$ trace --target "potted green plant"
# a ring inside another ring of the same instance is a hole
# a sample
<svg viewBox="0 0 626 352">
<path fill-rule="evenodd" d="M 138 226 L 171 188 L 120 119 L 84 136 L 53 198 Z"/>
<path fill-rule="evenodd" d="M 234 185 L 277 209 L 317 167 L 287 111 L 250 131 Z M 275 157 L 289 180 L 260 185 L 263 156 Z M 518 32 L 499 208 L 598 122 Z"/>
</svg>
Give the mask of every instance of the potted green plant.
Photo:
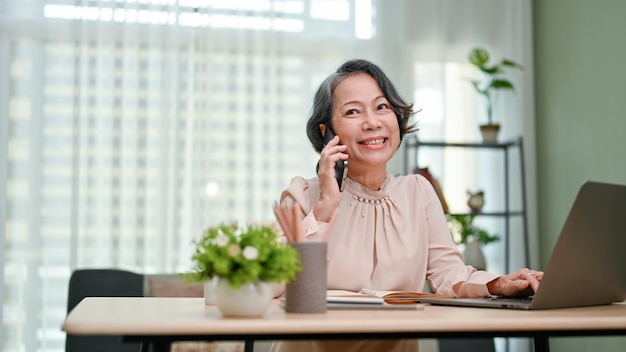
<svg viewBox="0 0 626 352">
<path fill-rule="evenodd" d="M 261 315 L 267 308 L 272 298 L 272 292 L 271 283 L 286 283 L 294 279 L 296 275 L 301 269 L 300 259 L 296 250 L 285 242 L 279 240 L 278 230 L 269 225 L 259 225 L 251 224 L 243 227 L 234 223 L 210 227 L 196 244 L 196 249 L 192 257 L 193 269 L 182 276 L 189 282 L 208 282 L 214 278 L 218 281 L 215 288 L 215 303 L 223 314 L 232 316 L 255 315 Z M 249 295 L 259 294 L 263 297 L 258 299 Z M 205 285 L 205 294 L 208 286 Z"/>
<path fill-rule="evenodd" d="M 476 79 L 471 81 L 476 91 L 485 98 L 486 105 L 487 123 L 480 126 L 480 129 L 483 136 L 483 142 L 488 143 L 496 143 L 498 133 L 500 129 L 499 123 L 494 122 L 493 113 L 496 92 L 503 90 L 514 90 L 514 84 L 504 77 L 505 72 L 505 68 L 513 68 L 524 69 L 521 65 L 509 59 L 504 59 L 494 64 L 490 64 L 490 55 L 484 48 L 474 48 L 469 53 L 468 58 L 470 63 L 480 70 L 483 76 L 483 79 Z"/>
<path fill-rule="evenodd" d="M 480 246 L 498 241 L 500 236 L 494 234 L 490 234 L 488 231 L 473 224 L 476 214 L 448 214 L 447 218 L 453 239 L 458 244 L 464 245 L 464 255 L 466 263 L 482 270 L 486 269 L 486 262 Z"/>
</svg>

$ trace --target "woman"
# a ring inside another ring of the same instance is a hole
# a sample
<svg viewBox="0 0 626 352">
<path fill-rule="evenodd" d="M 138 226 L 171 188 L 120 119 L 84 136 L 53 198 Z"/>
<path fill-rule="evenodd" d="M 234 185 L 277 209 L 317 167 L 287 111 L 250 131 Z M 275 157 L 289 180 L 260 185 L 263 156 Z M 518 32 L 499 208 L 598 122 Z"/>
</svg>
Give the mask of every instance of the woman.
<svg viewBox="0 0 626 352">
<path fill-rule="evenodd" d="M 281 204 L 298 203 L 302 209 L 305 233 L 311 241 L 326 231 L 334 212 L 338 211 L 328 234 L 328 288 L 357 291 L 361 289 L 422 291 L 427 282 L 434 292 L 454 297 L 513 296 L 528 296 L 535 292 L 544 273 L 524 268 L 510 275 L 499 276 L 478 270 L 464 264 L 462 255 L 452 240 L 442 207 L 430 183 L 420 175 L 394 176 L 387 172 L 386 165 L 398 149 L 404 135 L 415 130 L 415 125 L 409 125 L 413 105 L 405 103 L 383 71 L 373 63 L 363 60 L 352 60 L 343 64 L 321 84 L 315 96 L 312 114 L 307 125 L 307 134 L 313 146 L 320 154 L 318 177 L 311 179 L 295 177 L 281 196 Z M 285 347 L 327 350 L 367 349 L 416 351 L 416 340 L 395 340 L 395 341 L 310 343 L 282 343 L 281 350 Z M 335 176 L 334 165 L 339 160 L 347 160 L 349 167 L 344 191 L 340 191 Z M 336 136 L 324 147 L 323 136 L 331 129 Z"/>
</svg>

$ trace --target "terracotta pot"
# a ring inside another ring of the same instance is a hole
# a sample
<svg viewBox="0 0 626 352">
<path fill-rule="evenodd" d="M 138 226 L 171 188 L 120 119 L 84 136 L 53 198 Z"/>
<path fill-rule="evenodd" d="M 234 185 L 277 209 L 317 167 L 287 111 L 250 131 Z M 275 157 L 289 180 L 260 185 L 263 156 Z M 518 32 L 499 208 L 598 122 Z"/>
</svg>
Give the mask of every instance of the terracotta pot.
<svg viewBox="0 0 626 352">
<path fill-rule="evenodd" d="M 483 143 L 490 144 L 494 144 L 498 143 L 498 134 L 500 129 L 500 125 L 498 124 L 488 124 L 486 125 L 481 125 L 480 128 L 481 134 L 482 132 Z"/>
</svg>

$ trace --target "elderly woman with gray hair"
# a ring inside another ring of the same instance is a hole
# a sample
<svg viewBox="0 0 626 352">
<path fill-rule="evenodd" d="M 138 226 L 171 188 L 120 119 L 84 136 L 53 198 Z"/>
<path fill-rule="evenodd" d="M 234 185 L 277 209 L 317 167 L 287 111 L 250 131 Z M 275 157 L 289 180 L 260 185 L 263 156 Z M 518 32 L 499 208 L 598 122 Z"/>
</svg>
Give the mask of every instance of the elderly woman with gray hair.
<svg viewBox="0 0 626 352">
<path fill-rule="evenodd" d="M 422 291 L 427 283 L 435 293 L 458 297 L 510 296 L 530 296 L 538 289 L 543 273 L 524 268 L 512 274 L 499 276 L 465 265 L 462 255 L 452 240 L 441 204 L 431 184 L 421 175 L 394 176 L 387 171 L 387 164 L 399 148 L 404 134 L 416 131 L 416 126 L 409 123 L 414 107 L 402 99 L 385 73 L 374 63 L 364 60 L 349 60 L 323 81 L 315 95 L 312 113 L 307 124 L 307 135 L 312 145 L 320 154 L 317 177 L 309 179 L 295 176 L 281 196 L 281 204 L 290 205 L 297 203 L 302 210 L 301 219 L 305 234 L 310 241 L 327 232 L 328 252 L 328 288 L 355 291 L 362 289 Z M 333 341 L 276 341 L 272 351 L 417 351 L 417 340 L 401 340 Z M 343 192 L 338 186 L 334 167 L 337 161 L 348 160 L 348 169 Z M 335 136 L 325 145 L 324 137 L 330 130 Z"/>
</svg>

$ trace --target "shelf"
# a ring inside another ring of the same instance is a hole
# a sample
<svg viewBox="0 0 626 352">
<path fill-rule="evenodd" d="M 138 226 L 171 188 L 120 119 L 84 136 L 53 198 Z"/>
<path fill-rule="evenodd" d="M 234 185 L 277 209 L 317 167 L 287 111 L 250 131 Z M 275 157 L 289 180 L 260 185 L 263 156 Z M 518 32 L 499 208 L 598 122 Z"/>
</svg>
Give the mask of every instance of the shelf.
<svg viewBox="0 0 626 352">
<path fill-rule="evenodd" d="M 405 161 L 404 170 L 407 175 L 415 168 L 419 166 L 418 157 L 420 148 L 426 147 L 437 148 L 459 148 L 491 150 L 502 153 L 504 160 L 502 176 L 504 180 L 503 193 L 504 209 L 474 213 L 449 213 L 455 215 L 470 215 L 496 217 L 500 217 L 504 219 L 505 232 L 503 237 L 505 249 L 505 270 L 508 274 L 510 263 L 509 263 L 510 250 L 511 217 L 521 217 L 523 224 L 524 261 L 525 260 L 524 266 L 529 267 L 529 238 L 528 234 L 525 177 L 524 159 L 523 150 L 523 140 L 521 136 L 510 140 L 493 144 L 465 142 L 427 141 L 420 140 L 414 135 L 408 138 L 405 142 Z M 520 184 L 517 189 L 520 193 L 521 203 L 521 209 L 512 210 L 510 203 L 511 184 L 509 170 L 509 152 L 514 149 L 518 149 L 519 153 L 519 160 Z M 414 154 L 414 159 L 411 164 L 409 155 L 412 151 Z"/>
<path fill-rule="evenodd" d="M 470 148 L 499 149 L 507 149 L 511 147 L 517 146 L 521 146 L 522 142 L 522 138 L 518 136 L 518 138 L 508 141 L 495 144 L 478 143 L 466 142 L 454 142 L 432 141 L 424 141 L 413 138 L 407 141 L 407 147 L 427 146 L 430 147 L 447 147 Z"/>
<path fill-rule="evenodd" d="M 486 216 L 492 216 L 496 217 L 509 216 L 525 216 L 525 212 L 523 211 L 517 211 L 501 212 L 497 212 L 493 212 L 466 213 L 462 213 L 454 212 L 446 213 L 446 215 L 467 215 Z"/>
</svg>

